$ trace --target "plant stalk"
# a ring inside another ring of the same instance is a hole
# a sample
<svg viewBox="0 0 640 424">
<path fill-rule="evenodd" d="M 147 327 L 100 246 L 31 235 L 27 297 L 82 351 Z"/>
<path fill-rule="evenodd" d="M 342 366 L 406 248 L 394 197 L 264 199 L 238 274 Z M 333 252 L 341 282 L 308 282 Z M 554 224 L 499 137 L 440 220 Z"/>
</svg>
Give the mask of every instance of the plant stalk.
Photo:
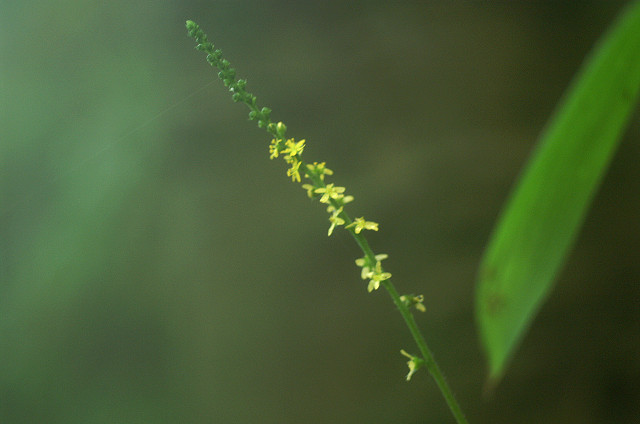
<svg viewBox="0 0 640 424">
<path fill-rule="evenodd" d="M 192 21 L 187 21 L 187 27 L 190 36 L 198 42 L 197 49 L 207 53 L 207 61 L 214 67 L 220 70 L 219 76 L 234 95 L 233 100 L 245 103 L 251 111 L 249 115 L 251 120 L 258 120 L 258 125 L 276 138 L 285 138 L 286 126 L 272 123 L 269 117 L 270 109 L 266 108 L 258 109 L 255 96 L 245 90 L 246 80 L 236 80 L 235 71 L 226 60 L 222 59 L 220 50 L 215 50 L 213 44 L 208 42 L 206 34 Z M 464 415 L 424 339 L 407 304 L 400 297 L 390 279 L 386 279 L 380 283 L 388 292 L 403 318 L 421 353 L 425 365 L 438 386 L 458 424 L 468 424 Z M 350 232 L 370 264 L 377 263 L 375 255 L 364 235 L 349 226 L 353 221 L 343 209 L 339 215 L 345 222 L 346 230 Z M 307 172 L 307 164 L 297 157 L 298 165 L 317 188 L 326 187 L 322 176 L 314 172 Z M 330 203 L 337 211 L 344 205 L 331 197 Z"/>
<path fill-rule="evenodd" d="M 455 398 L 451 389 L 445 379 L 443 374 L 418 327 L 412 314 L 407 307 L 402 301 L 391 280 L 384 280 L 381 284 L 388 292 L 403 318 L 419 349 L 425 361 L 425 365 L 435 381 L 458 424 L 469 424 L 460 406 Z"/>
</svg>

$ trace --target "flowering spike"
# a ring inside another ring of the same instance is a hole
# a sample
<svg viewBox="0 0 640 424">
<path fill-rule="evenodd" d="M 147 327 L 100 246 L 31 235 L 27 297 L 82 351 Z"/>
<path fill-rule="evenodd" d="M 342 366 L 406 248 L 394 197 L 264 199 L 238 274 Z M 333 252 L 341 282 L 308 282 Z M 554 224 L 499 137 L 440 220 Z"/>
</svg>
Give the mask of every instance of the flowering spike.
<svg viewBox="0 0 640 424">
<path fill-rule="evenodd" d="M 257 121 L 258 126 L 265 129 L 273 138 L 269 147 L 270 159 L 276 158 L 281 154 L 290 167 L 286 173 L 295 181 L 301 182 L 301 174 L 310 179 L 311 184 L 302 185 L 310 198 L 320 197 L 320 202 L 328 205 L 329 220 L 331 224 L 327 234 L 331 235 L 335 227 L 349 223 L 346 227 L 354 237 L 366 256 L 356 260 L 356 265 L 360 267 L 362 279 L 369 280 L 368 291 L 376 290 L 385 281 L 391 278 L 391 274 L 382 270 L 381 262 L 388 256 L 384 254 L 373 255 L 367 241 L 360 233 L 364 230 L 378 231 L 378 223 L 367 221 L 362 216 L 352 221 L 343 209 L 344 205 L 354 200 L 352 196 L 344 194 L 346 188 L 324 183 L 325 176 L 334 174 L 323 162 L 309 165 L 300 160 L 304 147 L 304 139 L 298 142 L 285 136 L 287 127 L 281 122 L 273 123 L 270 118 L 271 109 L 264 107 L 258 108 L 256 97 L 246 90 L 246 79 L 236 79 L 236 72 L 227 60 L 222 57 L 222 52 L 209 42 L 206 35 L 195 22 L 188 20 L 186 25 L 189 35 L 196 40 L 196 49 L 204 52 L 208 63 L 219 71 L 218 76 L 229 89 L 235 102 L 243 102 L 250 108 L 249 119 Z M 413 316 L 407 312 L 407 308 L 413 306 L 424 312 L 423 297 L 410 295 L 399 297 L 390 281 L 384 284 L 396 304 L 400 304 L 399 310 L 410 329 L 414 338 L 422 348 L 423 354 L 431 366 L 433 359 L 421 335 L 416 333 L 412 327 Z M 434 375 L 454 414 L 460 423 L 466 423 L 441 374 L 437 366 L 430 367 L 429 371 Z M 409 358 L 407 381 L 425 363 L 423 359 L 409 354 L 402 349 L 401 354 Z"/>
</svg>

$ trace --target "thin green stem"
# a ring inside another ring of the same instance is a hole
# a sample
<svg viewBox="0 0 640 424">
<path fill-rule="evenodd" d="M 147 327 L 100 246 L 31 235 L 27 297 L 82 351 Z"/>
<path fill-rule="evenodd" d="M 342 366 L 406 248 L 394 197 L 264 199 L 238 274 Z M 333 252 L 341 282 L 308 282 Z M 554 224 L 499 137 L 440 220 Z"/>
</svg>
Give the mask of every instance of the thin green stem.
<svg viewBox="0 0 640 424">
<path fill-rule="evenodd" d="M 406 303 L 402 301 L 391 279 L 382 282 L 381 284 L 387 291 L 403 318 L 422 355 L 428 370 L 434 379 L 447 403 L 458 424 L 468 424 L 460 406 L 455 398 L 451 389 L 445 379 L 443 374 L 426 342 L 426 341 Z M 366 238 L 362 233 L 357 233 L 350 227 L 349 231 L 364 254 L 370 259 L 371 263 L 375 263 L 375 255 Z M 343 212 L 340 216 L 345 220 L 347 225 L 352 222 L 347 213 Z M 312 178 L 314 183 L 324 186 L 324 182 L 319 179 Z"/>
<path fill-rule="evenodd" d="M 387 291 L 402 316 L 424 359 L 425 365 L 435 381 L 458 424 L 468 424 L 460 406 L 455 398 L 451 389 L 445 379 L 443 374 L 426 342 L 426 341 L 406 303 L 402 301 L 392 281 L 389 279 L 381 282 L 381 284 Z M 366 238 L 362 233 L 356 233 L 351 227 L 348 230 L 367 258 L 373 263 L 375 263 L 375 255 Z M 324 182 L 315 176 L 311 178 L 314 183 L 319 186 L 325 186 Z M 350 224 L 351 220 L 347 213 L 343 212 L 340 216 L 346 221 L 346 225 Z M 339 207 L 335 203 L 333 207 Z M 302 166 L 306 166 L 303 162 Z"/>
<path fill-rule="evenodd" d="M 194 38 L 198 44 L 196 48 L 207 53 L 207 61 L 213 66 L 220 70 L 218 75 L 233 94 L 234 101 L 245 103 L 251 111 L 249 115 L 250 119 L 258 121 L 258 126 L 263 128 L 277 140 L 285 140 L 286 127 L 281 122 L 277 125 L 271 122 L 269 115 L 271 111 L 267 108 L 258 108 L 255 96 L 245 90 L 246 80 L 235 80 L 235 71 L 226 60 L 222 59 L 220 50 L 215 50 L 212 43 L 208 42 L 206 34 L 193 21 L 187 21 L 187 27 L 190 36 Z M 434 379 L 458 424 L 468 424 L 466 419 L 432 354 L 409 308 L 410 306 L 398 293 L 390 279 L 386 279 L 379 282 L 386 289 L 403 318 L 421 353 L 424 364 Z M 376 264 L 382 274 L 382 268 L 368 242 L 365 236 L 350 225 L 354 222 L 343 208 L 345 202 L 341 199 L 329 198 L 328 202 L 337 211 L 341 211 L 338 216 L 343 220 L 347 231 L 349 231 L 364 254 L 368 264 Z M 299 154 L 295 154 L 295 159 L 289 159 L 289 163 L 298 162 L 298 166 L 302 169 L 302 175 L 310 179 L 316 189 L 328 188 L 324 181 L 324 175 L 310 169 L 307 163 L 300 159 Z"/>
<path fill-rule="evenodd" d="M 425 361 L 425 365 L 434 379 L 447 403 L 458 424 L 468 424 L 460 406 L 454 396 L 453 393 L 445 379 L 443 374 L 417 325 L 413 316 L 404 302 L 402 301 L 391 280 L 386 280 L 381 283 L 388 292 L 403 318 L 419 349 Z"/>
</svg>

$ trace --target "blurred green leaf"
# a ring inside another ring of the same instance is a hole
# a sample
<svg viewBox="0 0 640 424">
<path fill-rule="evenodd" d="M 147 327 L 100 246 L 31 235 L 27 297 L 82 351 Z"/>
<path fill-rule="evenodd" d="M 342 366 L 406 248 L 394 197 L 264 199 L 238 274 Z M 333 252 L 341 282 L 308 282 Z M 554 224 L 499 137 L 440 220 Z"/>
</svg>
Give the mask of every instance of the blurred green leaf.
<svg viewBox="0 0 640 424">
<path fill-rule="evenodd" d="M 476 303 L 476 313 L 481 339 L 488 357 L 490 379 L 496 382 L 504 372 L 505 366 L 549 291 L 584 218 L 589 205 L 604 174 L 634 108 L 640 85 L 640 0 L 629 6 L 607 35 L 602 38 L 574 80 L 544 131 L 534 154 L 526 167 L 501 216 L 486 250 L 480 269 Z"/>
</svg>

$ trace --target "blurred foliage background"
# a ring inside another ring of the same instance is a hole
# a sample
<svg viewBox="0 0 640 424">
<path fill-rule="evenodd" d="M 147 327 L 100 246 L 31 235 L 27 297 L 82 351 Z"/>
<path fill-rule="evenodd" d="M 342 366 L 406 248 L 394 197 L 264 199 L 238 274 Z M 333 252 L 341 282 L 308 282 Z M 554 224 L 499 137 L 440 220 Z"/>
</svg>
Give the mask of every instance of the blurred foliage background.
<svg viewBox="0 0 640 424">
<path fill-rule="evenodd" d="M 292 136 L 307 139 L 306 160 L 326 160 L 337 182 L 357 198 L 350 210 L 382 224 L 370 240 L 376 251 L 390 254 L 386 264 L 401 292 L 425 294 L 427 311 L 417 318 L 471 423 L 624 423 L 640 418 L 640 221 L 639 114 L 635 115 L 557 287 L 526 338 L 502 384 L 488 397 L 482 394 L 486 371 L 473 323 L 474 275 L 490 230 L 541 129 L 587 52 L 620 10 L 625 1 L 457 2 L 320 1 L 28 1 L 0 3 L 0 368 L 0 423 L 391 423 L 454 422 L 435 386 L 424 371 L 405 383 L 406 365 L 399 349 L 417 350 L 384 291 L 369 295 L 352 260 L 361 254 L 345 232 L 326 238 L 326 212 L 286 177 L 284 163 L 268 160 L 266 133 L 247 121 L 247 108 L 235 104 L 185 32 L 185 19 L 197 21 L 276 120 L 285 121 Z"/>
</svg>

